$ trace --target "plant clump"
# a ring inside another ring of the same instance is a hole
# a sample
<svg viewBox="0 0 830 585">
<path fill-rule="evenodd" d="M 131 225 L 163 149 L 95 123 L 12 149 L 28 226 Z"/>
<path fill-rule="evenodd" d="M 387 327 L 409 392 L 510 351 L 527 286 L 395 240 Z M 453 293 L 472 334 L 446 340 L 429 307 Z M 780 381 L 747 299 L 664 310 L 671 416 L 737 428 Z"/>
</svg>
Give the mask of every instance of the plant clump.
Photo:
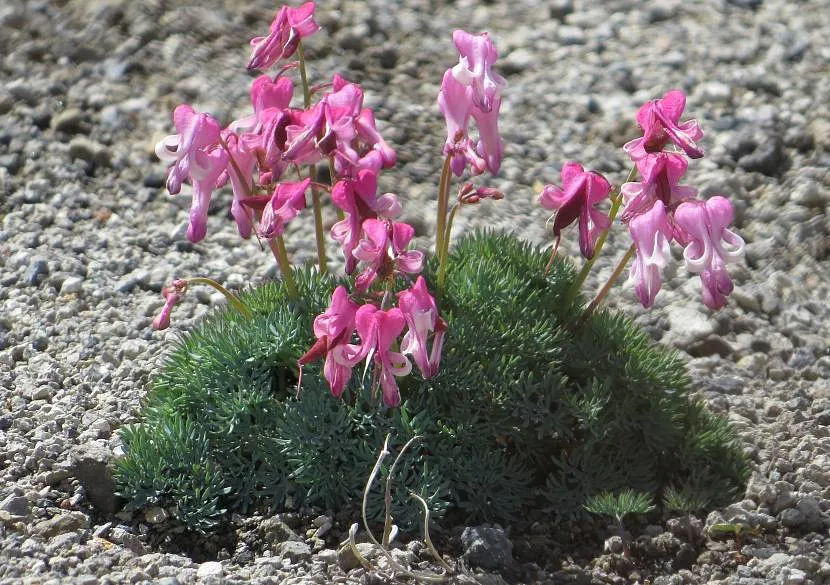
<svg viewBox="0 0 830 585">
<path fill-rule="evenodd" d="M 369 375 L 353 375 L 339 399 L 332 396 L 317 364 L 308 365 L 297 396 L 298 360 L 313 342 L 312 317 L 325 309 L 336 286 L 348 283 L 312 270 L 294 270 L 297 298 L 280 283 L 269 283 L 239 295 L 252 317 L 231 308 L 219 309 L 182 337 L 155 378 L 144 404 L 142 421 L 122 430 L 126 455 L 117 462 L 116 477 L 129 509 L 161 504 L 191 529 L 209 530 L 229 512 L 304 506 L 356 511 L 379 447 L 390 432 L 398 448 L 417 434 L 423 438 L 403 456 L 396 473 L 392 512 L 403 528 L 416 526 L 418 508 L 407 498 L 410 491 L 424 498 L 434 519 L 453 509 L 470 520 L 509 522 L 529 510 L 543 510 L 556 519 L 578 518 L 600 494 L 630 490 L 650 494 L 658 504 L 669 493 L 672 507 L 678 494 L 705 506 L 721 505 L 739 493 L 748 477 L 748 463 L 726 422 L 688 397 L 689 378 L 679 357 L 654 343 L 624 315 L 599 309 L 584 320 L 582 298 L 563 304 L 577 276 L 574 266 L 557 256 L 547 272 L 548 254 L 507 234 L 480 233 L 463 239 L 450 252 L 444 290 L 434 292 L 449 326 L 439 374 L 425 380 L 418 372 L 399 380 L 403 401 L 398 408 L 384 408 Z M 383 517 L 383 493 L 369 493 L 368 514 L 375 519 Z M 428 282 L 439 267 L 434 260 L 424 267 Z"/>
</svg>

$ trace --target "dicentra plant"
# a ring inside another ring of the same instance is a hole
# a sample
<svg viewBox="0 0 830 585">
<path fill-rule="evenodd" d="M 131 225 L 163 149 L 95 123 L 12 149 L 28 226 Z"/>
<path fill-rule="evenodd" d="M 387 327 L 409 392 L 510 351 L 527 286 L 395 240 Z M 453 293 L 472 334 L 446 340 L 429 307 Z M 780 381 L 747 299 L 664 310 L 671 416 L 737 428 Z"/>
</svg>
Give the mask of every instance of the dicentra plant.
<svg viewBox="0 0 830 585">
<path fill-rule="evenodd" d="M 166 301 L 154 327 L 168 328 L 172 309 L 193 283 L 213 285 L 230 300 L 177 341 L 146 397 L 141 421 L 122 430 L 126 454 L 117 464 L 117 477 L 130 509 L 152 504 L 167 506 L 189 527 L 208 530 L 229 510 L 318 506 L 331 510 L 357 510 L 378 449 L 389 433 L 398 447 L 418 435 L 421 439 L 399 459 L 395 495 L 367 492 L 367 516 L 382 519 L 386 503 L 404 526 L 415 526 L 417 511 L 407 493 L 418 494 L 434 517 L 455 513 L 472 520 L 509 521 L 528 509 L 543 510 L 556 519 L 577 516 L 604 494 L 634 490 L 660 498 L 670 492 L 711 506 L 738 495 L 747 477 L 747 462 L 726 422 L 688 398 L 688 376 L 679 357 L 654 343 L 625 316 L 600 309 L 600 303 L 633 258 L 630 276 L 643 307 L 653 305 L 673 241 L 682 246 L 687 269 L 701 276 L 704 303 L 713 310 L 723 306 L 732 287 L 725 265 L 742 257 L 743 241 L 728 229 L 733 209 L 725 196 L 697 199 L 695 188 L 679 184 L 690 159 L 702 157 L 700 125 L 681 121 L 686 96 L 676 89 L 642 106 L 636 116 L 644 135 L 624 145 L 633 163 L 629 179 L 616 190 L 605 177 L 571 161 L 562 165 L 561 186 L 546 185 L 538 200 L 552 215 L 554 246 L 548 252 L 504 233 L 480 232 L 451 244 L 453 219 L 461 209 L 506 195 L 473 179 L 498 172 L 504 151 L 497 124 L 505 82 L 493 69 L 498 54 L 488 34 L 452 33 L 460 61 L 444 74 L 437 102 L 448 126 L 438 187 L 435 247 L 430 257 L 409 248 L 415 229 L 400 220 L 401 202 L 396 194 L 378 194 L 378 174 L 396 165 L 396 152 L 381 136 L 359 86 L 336 74 L 328 84 L 308 84 L 302 40 L 317 31 L 313 2 L 280 9 L 267 36 L 254 38 L 249 70 L 283 64 L 276 74 L 258 76 L 251 85 L 252 114 L 223 126 L 211 116 L 183 103 L 173 114 L 177 133 L 158 144 L 158 156 L 171 164 L 166 187 L 174 195 L 189 181 L 193 199 L 188 236 L 194 243 L 206 235 L 208 202 L 214 190 L 229 182 L 233 193 L 231 211 L 241 237 L 255 236 L 275 255 L 281 279 L 234 295 L 207 277 L 175 280 L 163 293 Z M 617 218 L 633 239 L 604 288 L 588 303 L 581 289 Z M 319 265 L 315 268 L 292 268 L 283 236 L 285 226 L 311 203 Z M 329 198 L 339 218 L 329 233 L 342 247 L 345 275 L 328 272 L 322 206 Z M 564 228 L 577 222 L 580 250 L 586 259 L 580 270 L 556 252 Z M 331 185 L 318 182 L 315 170 L 319 163 L 329 164 Z M 293 69 L 299 72 L 303 106 L 294 106 Z M 465 177 L 453 196 L 453 177 Z"/>
</svg>

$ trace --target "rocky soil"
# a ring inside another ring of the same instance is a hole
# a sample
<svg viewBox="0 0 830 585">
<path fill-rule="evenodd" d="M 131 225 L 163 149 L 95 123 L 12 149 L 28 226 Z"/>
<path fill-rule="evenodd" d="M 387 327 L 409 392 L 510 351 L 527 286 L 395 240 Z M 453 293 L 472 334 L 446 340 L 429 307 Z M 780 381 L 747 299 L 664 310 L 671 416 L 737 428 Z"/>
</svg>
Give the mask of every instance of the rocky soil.
<svg viewBox="0 0 830 585">
<path fill-rule="evenodd" d="M 621 183 L 628 171 L 622 144 L 637 134 L 633 116 L 640 104 L 678 86 L 689 93 L 688 112 L 702 122 L 707 157 L 690 165 L 688 180 L 708 195 L 726 193 L 737 208 L 736 228 L 748 242 L 746 263 L 733 269 L 736 289 L 726 310 L 710 313 L 700 302 L 699 283 L 676 262 L 652 311 L 641 310 L 629 285 L 617 289 L 610 302 L 637 319 L 657 339 L 687 356 L 697 394 L 734 423 L 755 470 L 743 500 L 699 518 L 642 517 L 631 521 L 632 555 L 625 557 L 612 529 L 593 522 L 563 530 L 538 517 L 508 528 L 459 526 L 434 536 L 459 570 L 455 582 L 829 584 L 830 576 L 830 225 L 830 4 L 825 0 L 488 0 L 321 0 L 317 17 L 324 30 L 308 43 L 312 78 L 319 82 L 336 71 L 363 85 L 383 132 L 399 153 L 399 166 L 384 175 L 382 188 L 399 193 L 424 245 L 429 245 L 444 126 L 434 101 L 442 73 L 457 59 L 449 38 L 452 28 L 491 32 L 502 55 L 498 66 L 509 82 L 501 123 L 508 153 L 499 178 L 488 181 L 507 196 L 460 218 L 458 233 L 481 225 L 511 229 L 536 242 L 546 242 L 545 214 L 534 202 L 537 185 L 557 181 L 562 162 L 573 158 Z M 153 143 L 173 131 L 170 113 L 183 100 L 228 122 L 247 110 L 247 39 L 266 31 L 276 7 L 269 1 L 6 0 L 0 8 L 0 492 L 0 583 L 390 583 L 388 561 L 367 543 L 360 546 L 380 569 L 368 572 L 337 548 L 351 520 L 318 511 L 236 519 L 226 532 L 208 539 L 179 533 L 158 508 L 137 514 L 118 512 L 105 467 L 119 449 L 118 428 L 136 418 L 147 382 L 172 341 L 223 298 L 198 289 L 176 310 L 172 330 L 154 333 L 149 325 L 163 303 L 159 290 L 174 277 L 208 275 L 234 288 L 275 276 L 273 261 L 256 243 L 239 240 L 228 214 L 229 193 L 214 197 L 207 239 L 194 246 L 185 239 L 189 197 L 172 198 L 163 190 L 165 168 L 153 155 Z M 293 222 L 286 241 L 296 262 L 314 257 L 309 219 Z M 396 561 L 415 570 L 438 570 L 418 537 L 394 552 Z M 750 528 L 739 535 L 706 530 L 723 521 Z M 615 260 L 612 253 L 598 262 L 600 278 L 609 274 Z M 564 250 L 576 252 L 571 233 Z"/>
</svg>

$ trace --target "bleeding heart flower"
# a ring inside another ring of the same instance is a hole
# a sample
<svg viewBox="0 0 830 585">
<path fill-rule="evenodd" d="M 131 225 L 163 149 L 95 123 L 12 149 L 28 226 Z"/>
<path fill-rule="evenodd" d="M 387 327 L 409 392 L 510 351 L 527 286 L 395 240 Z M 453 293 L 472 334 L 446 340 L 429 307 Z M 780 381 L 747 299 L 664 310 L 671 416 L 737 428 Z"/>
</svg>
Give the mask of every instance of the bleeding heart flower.
<svg viewBox="0 0 830 585">
<path fill-rule="evenodd" d="M 579 224 L 579 240 L 581 253 L 588 259 L 593 257 L 595 245 L 601 231 L 610 227 L 610 218 L 594 207 L 609 196 L 611 184 L 599 173 L 585 171 L 582 166 L 575 162 L 567 162 L 561 170 L 562 188 L 552 185 L 546 185 L 539 198 L 539 202 L 545 209 L 556 210 L 553 229 L 557 247 L 561 236 L 561 230 L 577 220 Z"/>
<path fill-rule="evenodd" d="M 675 212 L 675 220 L 679 227 L 685 232 L 688 243 L 684 250 L 684 258 L 687 269 L 691 272 L 700 274 L 702 284 L 704 305 L 715 310 L 726 305 L 726 297 L 733 291 L 733 285 L 726 269 L 726 264 L 740 260 L 744 254 L 744 240 L 726 227 L 733 221 L 734 211 L 729 200 L 721 196 L 715 196 L 706 201 L 695 200 L 682 203 Z"/>
<path fill-rule="evenodd" d="M 644 134 L 643 137 L 633 140 L 624 145 L 624 149 L 635 162 L 640 159 L 648 153 L 661 151 L 668 142 L 672 142 L 681 149 L 691 158 L 695 159 L 703 157 L 703 150 L 696 145 L 695 141 L 703 137 L 703 133 L 696 120 L 678 123 L 685 107 L 686 97 L 682 90 L 673 90 L 666 93 L 663 98 L 650 101 L 643 105 L 638 112 L 637 121 Z"/>
<path fill-rule="evenodd" d="M 655 298 L 662 285 L 662 271 L 671 257 L 669 244 L 672 239 L 672 228 L 668 221 L 665 206 L 661 201 L 655 201 L 651 209 L 633 217 L 628 225 L 636 250 L 636 257 L 631 267 L 629 280 L 634 282 L 636 292 L 643 307 L 648 308 L 652 306 Z"/>
<path fill-rule="evenodd" d="M 271 240 L 282 234 L 287 223 L 299 214 L 306 206 L 305 193 L 311 183 L 308 178 L 300 182 L 290 182 L 280 183 L 274 191 L 271 198 L 264 208 L 262 212 L 258 233 L 264 239 Z"/>
<path fill-rule="evenodd" d="M 440 362 L 444 338 L 447 328 L 447 324 L 439 315 L 435 300 L 429 292 L 423 277 L 419 276 L 411 288 L 398 293 L 398 304 L 407 322 L 408 330 L 404 336 L 400 348 L 402 353 L 411 355 L 425 379 L 429 379 L 437 374 Z M 427 343 L 429 334 L 433 334 L 431 353 L 428 353 Z"/>
<path fill-rule="evenodd" d="M 314 19 L 315 2 L 307 2 L 296 8 L 282 6 L 270 26 L 270 34 L 265 37 L 255 37 L 250 42 L 253 48 L 251 57 L 247 66 L 248 70 L 257 69 L 266 69 L 279 60 L 290 58 L 296 50 L 301 39 L 312 35 L 321 29 Z"/>
</svg>

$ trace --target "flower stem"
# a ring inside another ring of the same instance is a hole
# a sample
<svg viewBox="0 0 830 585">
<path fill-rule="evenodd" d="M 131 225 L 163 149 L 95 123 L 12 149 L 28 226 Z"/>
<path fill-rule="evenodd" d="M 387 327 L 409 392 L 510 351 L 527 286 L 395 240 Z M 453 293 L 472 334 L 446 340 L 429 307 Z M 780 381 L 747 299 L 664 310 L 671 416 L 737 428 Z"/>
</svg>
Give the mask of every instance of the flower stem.
<svg viewBox="0 0 830 585">
<path fill-rule="evenodd" d="M 299 71 L 303 88 L 304 106 L 306 108 L 310 107 L 311 103 L 310 87 L 308 81 L 302 40 L 299 40 L 297 48 L 297 53 L 299 61 Z"/>
<path fill-rule="evenodd" d="M 587 318 L 592 314 L 599 304 L 607 295 L 613 285 L 626 267 L 628 263 L 635 253 L 635 246 L 633 243 L 619 262 L 611 276 L 602 288 L 584 311 L 579 320 L 580 323 L 584 323 Z"/>
<path fill-rule="evenodd" d="M 322 207 L 320 195 L 314 185 L 316 182 L 316 168 L 313 164 L 309 166 L 309 174 L 312 184 L 311 189 L 315 231 L 315 237 L 317 249 L 319 269 L 321 273 L 327 272 L 327 262 L 325 246 L 325 238 L 323 227 Z M 307 110 L 311 105 L 311 95 L 308 80 L 302 41 L 300 40 L 298 44 L 297 52 L 299 61 L 299 69 L 303 90 L 304 106 Z"/>
<path fill-rule="evenodd" d="M 222 294 L 237 311 L 245 317 L 251 319 L 253 315 L 248 307 L 236 296 L 215 280 L 205 277 L 195 277 L 187 279 L 188 284 L 202 284 L 210 286 Z"/>
<path fill-rule="evenodd" d="M 294 300 L 299 300 L 299 295 L 293 275 L 287 252 L 282 235 L 278 235 L 275 239 L 269 241 L 269 245 L 276 260 L 280 268 L 281 274 L 290 298 Z"/>
<path fill-rule="evenodd" d="M 435 253 L 439 260 L 439 264 L 443 265 L 446 259 L 443 257 L 444 243 L 444 239 L 449 236 L 446 231 L 447 213 L 449 198 L 450 179 L 451 167 L 450 168 L 451 159 L 450 154 L 446 156 L 443 166 L 439 184 L 438 203 L 436 229 L 436 242 Z"/>
<path fill-rule="evenodd" d="M 448 261 L 447 260 L 449 252 L 449 245 L 453 221 L 460 205 L 456 203 L 453 207 L 448 216 L 444 237 L 442 239 L 442 248 L 440 256 L 441 260 L 439 264 L 439 268 L 438 287 L 443 289 Z"/>
<path fill-rule="evenodd" d="M 567 296 L 565 305 L 569 305 L 576 297 L 581 289 L 602 249 L 615 220 L 623 201 L 621 192 L 616 198 L 612 197 L 612 205 L 609 214 L 609 227 L 604 230 L 600 235 L 595 246 L 593 257 L 586 261 L 576 279 Z M 636 175 L 637 171 L 636 166 L 633 166 L 629 173 L 625 183 L 631 182 Z"/>
</svg>

